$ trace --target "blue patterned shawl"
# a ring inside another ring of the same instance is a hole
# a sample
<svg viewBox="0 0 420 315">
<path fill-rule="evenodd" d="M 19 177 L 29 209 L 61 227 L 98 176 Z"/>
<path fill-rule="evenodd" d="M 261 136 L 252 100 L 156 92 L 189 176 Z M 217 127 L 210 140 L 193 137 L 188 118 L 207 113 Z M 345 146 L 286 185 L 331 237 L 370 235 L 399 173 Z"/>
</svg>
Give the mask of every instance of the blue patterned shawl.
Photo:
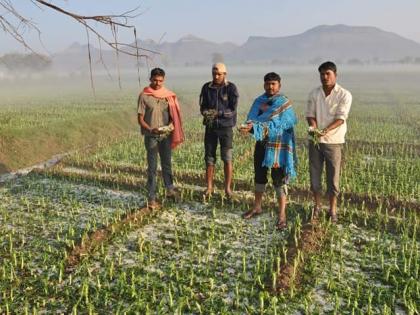
<svg viewBox="0 0 420 315">
<path fill-rule="evenodd" d="M 296 175 L 295 166 L 297 161 L 296 157 L 295 146 L 294 126 L 297 124 L 297 119 L 290 100 L 286 96 L 278 94 L 273 96 L 268 96 L 264 94 L 256 99 L 253 104 L 248 115 L 247 121 L 253 123 L 253 135 L 256 141 L 266 140 L 267 142 L 263 166 L 270 168 L 283 168 L 287 176 L 294 178 Z"/>
</svg>

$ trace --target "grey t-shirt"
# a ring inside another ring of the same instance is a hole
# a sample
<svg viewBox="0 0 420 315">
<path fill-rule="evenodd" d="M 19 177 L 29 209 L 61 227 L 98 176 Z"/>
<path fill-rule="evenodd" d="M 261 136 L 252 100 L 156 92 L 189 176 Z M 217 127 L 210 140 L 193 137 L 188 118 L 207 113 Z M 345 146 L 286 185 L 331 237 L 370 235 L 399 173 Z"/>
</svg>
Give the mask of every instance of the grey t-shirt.
<svg viewBox="0 0 420 315">
<path fill-rule="evenodd" d="M 165 126 L 169 124 L 170 120 L 169 109 L 169 105 L 167 99 L 163 98 L 157 98 L 153 96 L 141 93 L 139 97 L 138 104 L 138 114 L 142 114 L 146 123 L 152 128 L 157 128 Z M 142 134 L 146 135 L 150 135 L 150 132 L 142 127 Z"/>
</svg>

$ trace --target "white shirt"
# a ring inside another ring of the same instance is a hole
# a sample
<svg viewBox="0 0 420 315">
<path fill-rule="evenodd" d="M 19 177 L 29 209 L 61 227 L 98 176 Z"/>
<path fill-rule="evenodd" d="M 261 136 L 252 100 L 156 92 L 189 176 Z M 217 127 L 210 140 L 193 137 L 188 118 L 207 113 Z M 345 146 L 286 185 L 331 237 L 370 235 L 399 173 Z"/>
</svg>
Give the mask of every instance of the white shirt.
<svg viewBox="0 0 420 315">
<path fill-rule="evenodd" d="M 337 144 L 345 143 L 345 136 L 347 129 L 346 121 L 349 113 L 352 101 L 352 97 L 351 93 L 337 84 L 336 84 L 329 96 L 325 96 L 322 86 L 316 88 L 310 92 L 305 113 L 306 117 L 312 117 L 316 119 L 318 129 L 324 129 L 334 121 L 338 119 L 344 120 L 344 123 L 338 127 L 330 131 L 324 136 L 320 137 L 320 143 Z"/>
</svg>

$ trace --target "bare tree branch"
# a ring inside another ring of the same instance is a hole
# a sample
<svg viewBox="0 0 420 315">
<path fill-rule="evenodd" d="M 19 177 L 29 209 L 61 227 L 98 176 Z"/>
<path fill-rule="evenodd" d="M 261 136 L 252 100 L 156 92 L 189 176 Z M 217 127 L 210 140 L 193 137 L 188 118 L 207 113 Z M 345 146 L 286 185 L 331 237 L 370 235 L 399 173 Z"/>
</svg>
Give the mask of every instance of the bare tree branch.
<svg viewBox="0 0 420 315">
<path fill-rule="evenodd" d="M 24 36 L 25 32 L 32 29 L 36 31 L 40 36 L 41 32 L 37 26 L 31 21 L 22 16 L 15 8 L 10 0 L 2 0 L 0 3 L 0 8 L 2 8 L 6 11 L 0 15 L 0 25 L 3 30 L 10 35 L 27 49 L 35 53 L 35 52 L 31 47 L 26 41 Z M 8 14 L 11 17 L 7 17 Z"/>
<path fill-rule="evenodd" d="M 81 24 L 86 30 L 90 78 L 93 93 L 95 94 L 95 89 L 93 79 L 93 75 L 91 45 L 90 35 L 94 35 L 97 39 L 99 43 L 100 55 L 99 60 L 104 66 L 109 76 L 109 72 L 103 60 L 101 43 L 104 43 L 115 51 L 117 62 L 117 72 L 119 85 L 121 89 L 121 81 L 119 65 L 119 55 L 122 54 L 135 57 L 137 58 L 137 65 L 139 84 L 140 86 L 140 58 L 145 58 L 147 67 L 149 67 L 149 60 L 153 55 L 160 54 L 156 51 L 142 48 L 138 46 L 136 27 L 129 22 L 140 15 L 138 7 L 116 15 L 82 15 L 66 10 L 50 1 L 40 0 L 26 0 L 41 10 L 45 8 L 55 11 L 68 17 Z M 34 29 L 37 33 L 42 45 L 41 35 L 41 31 L 35 23 L 19 12 L 13 4 L 13 0 L 0 0 L 0 23 L 0 27 L 6 33 L 10 35 L 27 49 L 34 53 L 36 53 L 26 39 L 26 33 Z M 119 28 L 130 29 L 134 29 L 134 43 L 129 44 L 118 41 L 118 32 Z M 106 35 L 99 31 L 93 23 L 99 23 L 102 25 L 109 26 L 111 31 L 111 39 L 108 39 Z M 2 8 L 5 12 L 1 12 Z"/>
<path fill-rule="evenodd" d="M 95 89 L 93 78 L 92 63 L 91 53 L 90 44 L 89 32 L 87 28 L 86 29 L 86 33 L 88 44 L 88 53 L 89 63 L 90 77 L 91 87 L 94 95 L 96 94 Z"/>
<path fill-rule="evenodd" d="M 139 16 L 142 13 L 138 13 L 139 7 L 127 11 L 116 15 L 82 15 L 66 10 L 59 6 L 47 1 L 41 0 L 29 0 L 31 3 L 39 8 L 45 7 L 67 16 L 84 26 L 88 32 L 95 34 L 97 38 L 115 51 L 119 53 L 131 56 L 143 58 L 148 58 L 150 54 L 160 54 L 156 51 L 145 49 L 138 47 L 137 43 L 133 44 L 122 43 L 117 41 L 113 32 L 111 41 L 108 39 L 92 25 L 89 23 L 95 22 L 105 25 L 109 25 L 112 31 L 118 28 L 135 28 L 134 25 L 129 24 L 129 21 Z M 18 11 L 13 5 L 12 0 L 0 0 L 0 8 L 4 9 L 6 13 L 0 13 L 0 27 L 7 33 L 20 43 L 27 49 L 33 52 L 35 52 L 25 39 L 25 33 L 30 30 L 36 30 L 40 37 L 41 32 L 37 25 L 22 15 Z M 14 23 L 10 21 L 13 19 Z"/>
<path fill-rule="evenodd" d="M 140 59 L 138 55 L 137 58 L 137 71 L 139 87 L 141 87 L 140 70 Z M 134 30 L 134 34 L 136 49 L 137 52 L 138 50 L 137 33 L 136 28 L 135 27 Z"/>
</svg>

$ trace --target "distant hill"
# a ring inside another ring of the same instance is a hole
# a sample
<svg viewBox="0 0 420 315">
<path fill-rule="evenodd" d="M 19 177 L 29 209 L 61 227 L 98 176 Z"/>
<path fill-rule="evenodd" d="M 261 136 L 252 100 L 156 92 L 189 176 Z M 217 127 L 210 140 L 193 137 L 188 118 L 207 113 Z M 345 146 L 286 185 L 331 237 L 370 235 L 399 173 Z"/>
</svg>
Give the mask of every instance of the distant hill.
<svg viewBox="0 0 420 315">
<path fill-rule="evenodd" d="M 69 70 L 76 73 L 79 72 L 85 72 L 89 71 L 88 45 L 82 45 L 76 42 L 64 50 L 57 53 L 52 56 L 54 68 L 59 69 L 65 70 Z M 91 55 L 94 60 L 100 60 L 100 50 L 94 47 L 91 47 Z M 104 50 L 102 53 L 106 56 L 106 61 L 109 62 L 110 60 L 110 55 L 113 54 L 111 51 Z"/>
<path fill-rule="evenodd" d="M 342 62 L 373 61 L 400 61 L 408 56 L 415 57 L 420 57 L 420 44 L 414 41 L 405 38 L 393 33 L 384 31 L 374 27 L 337 25 L 330 26 L 326 25 L 322 25 L 313 28 L 301 34 L 291 36 L 271 38 L 267 37 L 260 37 L 250 36 L 247 42 L 227 56 L 229 60 L 236 61 L 255 62 L 260 61 L 287 62 L 306 62 L 329 59 L 338 60 Z"/>
<path fill-rule="evenodd" d="M 232 43 L 216 43 L 202 39 L 192 35 L 188 35 L 173 43 L 165 42 L 159 45 L 154 42 L 152 46 L 150 41 L 144 43 L 142 47 L 152 49 L 158 51 L 162 54 L 161 58 L 164 63 L 191 64 L 206 64 L 211 63 L 214 55 L 215 54 L 225 55 L 230 53 L 239 46 Z"/>
<path fill-rule="evenodd" d="M 152 40 L 137 40 L 138 47 L 148 50 L 159 52 L 159 54 L 150 54 L 152 59 L 151 63 L 167 65 L 171 64 L 194 65 L 206 65 L 212 62 L 215 56 L 222 58 L 238 47 L 238 46 L 232 43 L 216 43 L 199 38 L 192 35 L 188 35 L 173 43 L 169 42 L 157 43 Z M 53 58 L 55 66 L 59 69 L 72 69 L 75 71 L 81 71 L 81 69 L 85 69 L 88 64 L 88 46 L 74 43 L 66 49 L 54 55 Z M 116 65 L 117 59 L 114 51 L 109 50 L 108 47 L 102 47 L 102 51 L 95 47 L 91 47 L 91 56 L 94 67 L 100 68 L 102 61 L 108 66 L 112 67 Z M 131 57 L 123 54 L 119 54 L 118 61 L 120 68 L 132 68 L 136 66 L 137 61 L 135 57 Z M 140 52 L 147 54 L 147 51 Z M 131 45 L 135 46 L 135 42 Z M 133 54 L 136 51 L 132 50 Z"/>
<path fill-rule="evenodd" d="M 307 63 L 317 63 L 323 60 L 330 59 L 340 63 L 351 63 L 356 64 L 386 62 L 420 62 L 420 43 L 407 39 L 396 34 L 373 27 L 337 25 L 320 25 L 300 34 L 282 37 L 263 37 L 251 36 L 244 44 L 239 46 L 232 43 L 215 43 L 189 34 L 175 42 L 168 42 L 158 43 L 152 40 L 137 40 L 138 47 L 160 52 L 159 56 L 154 54 L 152 64 L 161 65 L 207 65 L 213 62 L 214 58 L 223 59 L 230 63 L 290 63 L 294 64 Z M 88 57 L 87 45 L 81 45 L 76 43 L 53 56 L 53 64 L 60 69 L 70 69 L 74 71 L 87 71 Z M 102 54 L 98 48 L 91 48 L 91 54 L 95 67 L 102 60 L 110 69 L 117 64 L 115 53 L 106 47 L 102 47 Z M 136 65 L 136 58 L 120 55 L 118 61 L 120 68 L 133 69 Z"/>
</svg>

